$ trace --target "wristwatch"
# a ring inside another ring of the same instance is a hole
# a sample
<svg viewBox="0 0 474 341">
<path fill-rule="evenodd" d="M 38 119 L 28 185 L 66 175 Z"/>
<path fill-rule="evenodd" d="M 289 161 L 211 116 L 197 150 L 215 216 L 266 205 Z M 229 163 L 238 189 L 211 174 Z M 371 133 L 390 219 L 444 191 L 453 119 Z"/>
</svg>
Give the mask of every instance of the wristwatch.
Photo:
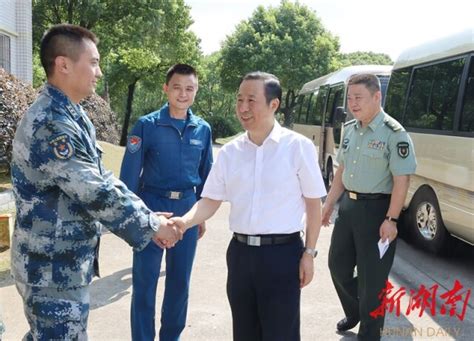
<svg viewBox="0 0 474 341">
<path fill-rule="evenodd" d="M 314 258 L 316 258 L 316 257 L 318 253 L 318 251 L 317 250 L 313 248 L 305 247 L 304 249 L 304 253 L 306 253 L 310 255 Z"/>
<path fill-rule="evenodd" d="M 399 219 L 397 218 L 392 217 L 387 215 L 385 218 L 385 220 L 390 221 L 397 223 L 399 222 Z"/>
</svg>

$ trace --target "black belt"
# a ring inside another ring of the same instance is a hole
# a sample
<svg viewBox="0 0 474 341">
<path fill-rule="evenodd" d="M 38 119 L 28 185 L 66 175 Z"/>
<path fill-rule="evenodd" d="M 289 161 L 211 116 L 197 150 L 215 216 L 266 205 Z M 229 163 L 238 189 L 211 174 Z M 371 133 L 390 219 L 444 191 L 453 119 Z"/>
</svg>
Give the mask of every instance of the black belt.
<svg viewBox="0 0 474 341">
<path fill-rule="evenodd" d="M 233 238 L 238 241 L 247 245 L 253 246 L 270 245 L 284 244 L 289 243 L 296 240 L 300 238 L 300 232 L 296 232 L 291 234 L 281 234 L 259 235 L 248 235 L 244 234 L 234 233 Z"/>
<path fill-rule="evenodd" d="M 391 194 L 381 193 L 360 193 L 352 191 L 346 191 L 347 194 L 350 199 L 355 200 L 378 200 L 390 198 Z"/>
<path fill-rule="evenodd" d="M 195 190 L 194 188 L 176 191 L 168 190 L 163 190 L 152 186 L 146 185 L 143 186 L 143 191 L 150 192 L 169 199 L 178 200 L 189 197 L 190 196 L 195 194 Z"/>
</svg>

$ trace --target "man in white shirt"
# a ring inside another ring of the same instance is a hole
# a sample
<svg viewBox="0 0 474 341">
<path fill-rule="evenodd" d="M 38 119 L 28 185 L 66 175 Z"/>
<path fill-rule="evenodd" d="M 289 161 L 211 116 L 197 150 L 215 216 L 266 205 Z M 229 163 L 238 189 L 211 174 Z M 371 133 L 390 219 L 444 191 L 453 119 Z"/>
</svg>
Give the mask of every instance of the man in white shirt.
<svg viewBox="0 0 474 341">
<path fill-rule="evenodd" d="M 216 212 L 223 200 L 232 203 L 229 221 L 230 228 L 234 233 L 227 252 L 228 277 L 227 284 L 227 293 L 233 316 L 233 336 L 235 341 L 287 341 L 300 340 L 300 293 L 302 288 L 312 281 L 314 270 L 313 258 L 317 255 L 316 246 L 321 224 L 321 209 L 320 200 L 326 193 L 317 161 L 316 151 L 312 142 L 303 136 L 280 126 L 274 116 L 281 102 L 281 87 L 277 78 L 273 75 L 261 72 L 252 72 L 243 77 L 237 97 L 236 114 L 246 132 L 222 147 L 205 184 L 201 199 L 183 218 L 172 218 L 183 230 L 206 220 Z M 305 245 L 300 235 L 305 228 Z"/>
</svg>

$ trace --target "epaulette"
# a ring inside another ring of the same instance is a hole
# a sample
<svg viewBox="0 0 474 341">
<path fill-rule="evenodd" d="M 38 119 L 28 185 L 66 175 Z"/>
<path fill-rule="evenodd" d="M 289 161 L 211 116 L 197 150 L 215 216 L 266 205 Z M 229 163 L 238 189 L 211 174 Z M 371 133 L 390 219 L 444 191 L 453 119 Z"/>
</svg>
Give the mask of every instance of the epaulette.
<svg viewBox="0 0 474 341">
<path fill-rule="evenodd" d="M 398 121 L 393 118 L 389 116 L 385 116 L 384 120 L 384 124 L 394 131 L 398 131 L 402 130 L 403 127 L 402 126 Z"/>
<path fill-rule="evenodd" d="M 349 121 L 345 123 L 344 122 L 344 127 L 347 126 L 351 125 L 356 123 L 358 121 L 355 119 L 353 119 Z"/>
</svg>

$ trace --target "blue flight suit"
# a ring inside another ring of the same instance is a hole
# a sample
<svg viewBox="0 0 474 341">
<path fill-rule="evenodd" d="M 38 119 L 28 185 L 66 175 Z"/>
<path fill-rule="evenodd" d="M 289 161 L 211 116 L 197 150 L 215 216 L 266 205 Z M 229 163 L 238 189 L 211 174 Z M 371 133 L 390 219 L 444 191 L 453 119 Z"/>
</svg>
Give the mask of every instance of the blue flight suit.
<svg viewBox="0 0 474 341">
<path fill-rule="evenodd" d="M 212 166 L 212 145 L 211 130 L 208 123 L 188 110 L 187 119 L 180 122 L 170 117 L 168 104 L 160 109 L 140 118 L 129 135 L 121 170 L 121 180 L 147 204 L 153 211 L 171 212 L 176 216 L 181 216 L 189 210 L 200 197 L 204 183 Z M 160 340 L 178 340 L 186 321 L 190 276 L 196 248 L 198 231 L 196 226 L 187 231 L 182 240 L 177 243 L 175 247 L 166 251 L 166 275 L 165 290 L 161 314 Z M 155 310 L 156 290 L 163 253 L 163 249 L 154 244 L 150 244 L 142 251 L 133 253 L 133 288 L 131 312 L 132 340 L 153 340 L 155 336 Z"/>
<path fill-rule="evenodd" d="M 12 241 L 12 274 L 25 306 L 25 314 L 31 328 L 25 339 L 46 340 L 54 339 L 69 340 L 83 340 L 87 338 L 86 328 L 89 309 L 89 284 L 98 271 L 97 257 L 102 224 L 139 251 L 146 246 L 159 226 L 159 221 L 153 212 L 148 209 L 140 199 L 108 171 L 104 170 L 101 158 L 102 150 L 96 142 L 95 129 L 81 106 L 72 103 L 68 97 L 54 86 L 47 83 L 42 92 L 19 123 L 13 143 L 11 170 L 17 212 Z"/>
</svg>

